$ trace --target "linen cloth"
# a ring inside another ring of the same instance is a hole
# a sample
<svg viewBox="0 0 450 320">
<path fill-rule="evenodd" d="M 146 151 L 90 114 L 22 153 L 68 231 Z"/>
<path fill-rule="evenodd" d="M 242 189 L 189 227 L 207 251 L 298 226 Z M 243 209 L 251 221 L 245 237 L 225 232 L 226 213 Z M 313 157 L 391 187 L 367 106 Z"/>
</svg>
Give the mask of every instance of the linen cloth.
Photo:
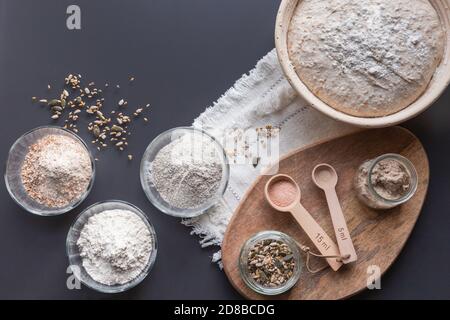
<svg viewBox="0 0 450 320">
<path fill-rule="evenodd" d="M 286 79 L 279 64 L 275 48 L 257 63 L 255 68 L 243 76 L 221 97 L 210 107 L 209 107 L 194 121 L 193 126 L 205 130 L 222 143 L 232 128 L 244 130 L 269 126 L 279 128 L 278 139 L 280 156 L 298 148 L 303 147 L 321 140 L 338 136 L 355 131 L 355 127 L 333 120 L 313 109 L 303 99 L 299 97 Z M 201 237 L 200 243 L 202 247 L 214 245 L 220 246 L 226 229 L 234 210 L 252 182 L 261 174 L 261 169 L 251 164 L 234 164 L 230 160 L 230 180 L 222 202 L 211 209 L 200 217 L 186 219 L 181 222 L 192 228 L 192 233 Z M 213 262 L 220 262 L 221 257 L 219 250 L 213 257 Z"/>
</svg>

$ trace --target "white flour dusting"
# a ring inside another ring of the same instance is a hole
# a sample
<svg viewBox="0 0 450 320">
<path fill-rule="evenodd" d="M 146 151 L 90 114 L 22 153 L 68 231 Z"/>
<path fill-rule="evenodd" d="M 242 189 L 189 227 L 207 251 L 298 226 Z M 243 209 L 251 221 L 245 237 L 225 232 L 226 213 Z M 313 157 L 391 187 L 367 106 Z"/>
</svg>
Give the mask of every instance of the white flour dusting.
<svg viewBox="0 0 450 320">
<path fill-rule="evenodd" d="M 77 244 L 79 248 L 83 266 L 91 277 L 96 281 L 106 285 L 114 285 L 127 283 L 139 276 L 147 265 L 152 251 L 152 238 L 149 229 L 142 219 L 136 214 L 131 211 L 125 210 L 115 209 L 101 212 L 89 218 L 81 232 Z"/>
<path fill-rule="evenodd" d="M 288 38 L 289 54 L 300 77 L 311 90 L 322 100 L 337 109 L 353 115 L 368 117 L 381 116 L 394 113 L 406 107 L 417 99 L 427 87 L 443 55 L 445 41 L 443 29 L 438 14 L 428 0 L 302 0 L 297 8 L 290 25 Z"/>
</svg>

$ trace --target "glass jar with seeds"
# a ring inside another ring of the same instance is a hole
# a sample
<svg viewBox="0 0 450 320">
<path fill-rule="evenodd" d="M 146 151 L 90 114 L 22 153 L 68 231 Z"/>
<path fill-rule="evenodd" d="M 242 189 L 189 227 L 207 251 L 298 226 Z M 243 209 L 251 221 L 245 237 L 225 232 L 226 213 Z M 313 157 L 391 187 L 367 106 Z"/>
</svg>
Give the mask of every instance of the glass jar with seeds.
<svg viewBox="0 0 450 320">
<path fill-rule="evenodd" d="M 301 259 L 299 250 L 295 241 L 289 236 L 283 233 L 276 231 L 263 231 L 251 237 L 243 246 L 240 254 L 239 265 L 240 273 L 247 286 L 259 294 L 268 295 L 279 295 L 289 290 L 297 283 L 301 273 Z"/>
</svg>

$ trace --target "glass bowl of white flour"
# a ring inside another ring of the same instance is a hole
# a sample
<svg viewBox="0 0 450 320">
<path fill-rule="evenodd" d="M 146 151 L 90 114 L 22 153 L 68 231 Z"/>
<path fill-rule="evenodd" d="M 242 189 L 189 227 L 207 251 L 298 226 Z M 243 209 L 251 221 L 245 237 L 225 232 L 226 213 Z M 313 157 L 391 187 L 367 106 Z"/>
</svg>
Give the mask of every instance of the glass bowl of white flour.
<svg viewBox="0 0 450 320">
<path fill-rule="evenodd" d="M 42 216 L 53 216 L 65 213 L 75 208 L 87 197 L 93 186 L 95 175 L 95 161 L 87 146 L 79 136 L 69 130 L 54 126 L 42 126 L 29 131 L 17 139 L 10 149 L 4 173 L 5 184 L 9 193 L 13 200 L 28 212 Z"/>
<path fill-rule="evenodd" d="M 143 281 L 150 272 L 155 262 L 157 254 L 157 241 L 155 229 L 144 212 L 132 204 L 118 200 L 110 200 L 92 205 L 86 209 L 78 216 L 68 232 L 66 243 L 66 248 L 70 267 L 76 280 L 90 288 L 103 293 L 118 293 L 131 289 Z"/>
<path fill-rule="evenodd" d="M 226 154 L 221 144 L 213 137 L 204 131 L 190 127 L 177 127 L 164 132 L 155 138 L 146 149 L 141 162 L 140 177 L 142 187 L 150 202 L 162 212 L 175 217 L 188 218 L 199 216 L 221 201 L 227 187 L 229 178 L 229 165 Z"/>
</svg>

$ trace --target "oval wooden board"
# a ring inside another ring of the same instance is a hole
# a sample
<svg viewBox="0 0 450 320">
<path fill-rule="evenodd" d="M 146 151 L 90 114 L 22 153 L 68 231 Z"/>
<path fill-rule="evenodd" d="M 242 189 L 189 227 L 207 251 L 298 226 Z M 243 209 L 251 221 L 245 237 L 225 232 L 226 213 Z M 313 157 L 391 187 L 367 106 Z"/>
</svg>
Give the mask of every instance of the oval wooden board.
<svg viewBox="0 0 450 320">
<path fill-rule="evenodd" d="M 419 216 L 427 191 L 429 179 L 429 167 L 426 153 L 420 141 L 409 131 L 400 127 L 393 127 L 384 129 L 368 130 L 327 141 L 293 152 L 280 161 L 279 172 L 291 175 L 298 183 L 302 191 L 302 203 L 331 237 L 335 238 L 324 194 L 312 183 L 311 172 L 316 164 L 325 162 L 334 166 L 339 174 L 337 190 L 358 256 L 358 261 L 354 264 L 343 266 L 337 273 L 328 268 L 316 274 L 311 274 L 304 268 L 299 281 L 295 287 L 287 293 L 271 298 L 280 299 L 341 299 L 349 297 L 367 288 L 368 266 L 377 265 L 383 273 L 392 265 L 404 246 Z M 238 266 L 238 255 L 243 244 L 251 235 L 264 230 L 277 230 L 287 233 L 301 243 L 314 248 L 314 246 L 289 214 L 278 213 L 267 204 L 264 198 L 264 185 L 271 176 L 261 176 L 251 187 L 235 212 L 230 222 L 222 244 L 222 257 L 225 273 L 234 287 L 245 297 L 251 299 L 266 299 L 270 298 L 255 293 L 245 285 L 240 276 Z M 353 178 L 358 167 L 365 160 L 373 158 L 385 153 L 398 153 L 410 159 L 418 171 L 419 181 L 417 193 L 410 201 L 400 207 L 385 211 L 377 211 L 369 209 L 358 201 L 352 188 Z M 315 268 L 324 262 L 314 259 Z"/>
</svg>

